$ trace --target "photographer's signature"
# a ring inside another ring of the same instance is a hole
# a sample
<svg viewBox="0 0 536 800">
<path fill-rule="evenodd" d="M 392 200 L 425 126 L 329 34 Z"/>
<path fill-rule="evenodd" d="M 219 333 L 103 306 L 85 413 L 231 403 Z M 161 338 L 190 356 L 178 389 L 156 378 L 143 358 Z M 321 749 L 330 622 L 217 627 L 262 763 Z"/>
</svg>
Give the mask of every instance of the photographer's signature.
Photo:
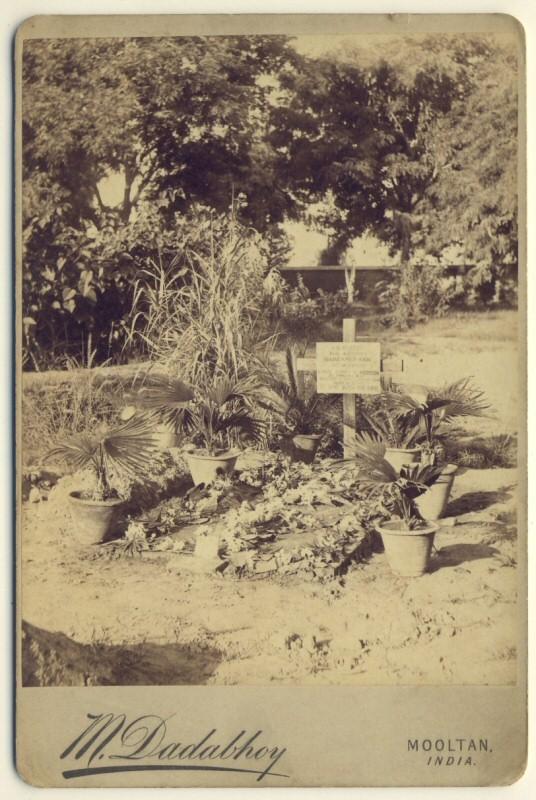
<svg viewBox="0 0 536 800">
<path fill-rule="evenodd" d="M 61 753 L 60 758 L 79 762 L 78 766 L 63 771 L 63 778 L 70 779 L 94 775 L 143 771 L 165 771 L 170 770 L 244 773 L 254 775 L 259 782 L 268 777 L 279 778 L 289 778 L 281 770 L 286 748 L 268 741 L 262 730 L 239 730 L 229 736 L 215 728 L 209 729 L 192 738 L 177 736 L 172 722 L 173 716 L 166 718 L 153 714 L 146 714 L 129 720 L 124 713 L 116 714 L 110 712 L 97 714 L 87 713 L 88 722 Z"/>
</svg>

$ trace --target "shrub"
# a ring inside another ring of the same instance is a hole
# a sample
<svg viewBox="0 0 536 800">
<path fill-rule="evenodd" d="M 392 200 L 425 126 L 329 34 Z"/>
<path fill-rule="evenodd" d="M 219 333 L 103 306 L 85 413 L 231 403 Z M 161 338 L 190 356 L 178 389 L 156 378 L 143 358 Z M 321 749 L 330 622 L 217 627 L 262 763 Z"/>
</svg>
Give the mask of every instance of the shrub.
<svg viewBox="0 0 536 800">
<path fill-rule="evenodd" d="M 298 273 L 296 286 L 291 288 L 287 283 L 285 292 L 280 292 L 281 299 L 271 318 L 277 329 L 284 337 L 296 342 L 306 343 L 319 337 L 319 327 L 329 321 L 340 320 L 352 313 L 352 306 L 348 304 L 346 289 L 329 292 L 319 289 L 316 296 L 312 295 L 309 289 L 305 286 L 302 275 Z"/>
<path fill-rule="evenodd" d="M 253 231 L 242 226 L 232 217 L 200 214 L 195 224 L 195 234 L 183 241 L 173 257 L 148 260 L 136 283 L 134 304 L 131 315 L 132 338 L 141 340 L 152 360 L 158 362 L 170 372 L 199 387 L 210 384 L 214 377 L 222 373 L 236 379 L 248 374 L 265 352 L 271 350 L 271 340 L 266 329 L 266 320 L 262 311 L 266 296 L 264 280 L 267 268 L 267 256 L 259 236 Z"/>
<path fill-rule="evenodd" d="M 447 310 L 454 296 L 455 288 L 451 280 L 445 276 L 443 267 L 417 263 L 407 263 L 401 267 L 395 278 L 389 281 L 382 281 L 377 284 L 377 295 L 379 304 L 386 316 L 389 323 L 397 327 L 406 328 L 418 322 L 422 322 L 431 317 L 442 316 Z"/>
<path fill-rule="evenodd" d="M 464 467 L 476 469 L 497 468 L 513 468 L 517 466 L 517 446 L 516 437 L 508 434 L 503 434 L 494 436 L 473 438 L 469 441 L 459 438 L 446 442 L 446 457 L 448 461 Z"/>
</svg>

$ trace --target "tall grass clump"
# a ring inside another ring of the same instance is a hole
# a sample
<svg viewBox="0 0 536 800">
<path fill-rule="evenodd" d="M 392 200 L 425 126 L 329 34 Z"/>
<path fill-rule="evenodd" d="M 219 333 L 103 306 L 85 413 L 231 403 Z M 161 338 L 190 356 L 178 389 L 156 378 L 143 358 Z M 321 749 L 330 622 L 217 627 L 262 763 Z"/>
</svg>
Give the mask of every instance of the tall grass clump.
<svg viewBox="0 0 536 800">
<path fill-rule="evenodd" d="M 42 378 L 40 374 L 25 375 L 23 379 L 22 406 L 22 458 L 24 466 L 40 463 L 44 455 L 59 438 L 67 438 L 75 434 L 90 432 L 103 425 L 113 425 L 119 420 L 120 400 L 123 394 L 123 382 L 115 377 L 103 377 L 101 373 L 91 370 L 77 370 L 71 369 L 66 371 L 64 377 L 60 380 Z"/>
<path fill-rule="evenodd" d="M 132 339 L 140 340 L 152 361 L 165 368 L 167 372 L 199 387 L 209 386 L 216 376 L 223 374 L 235 380 L 251 373 L 273 347 L 273 339 L 268 330 L 266 313 L 267 291 L 264 281 L 268 268 L 267 254 L 261 238 L 255 232 L 240 225 L 233 216 L 200 215 L 195 222 L 195 231 L 179 243 L 176 254 L 149 258 L 139 273 L 135 286 L 131 321 Z"/>
</svg>

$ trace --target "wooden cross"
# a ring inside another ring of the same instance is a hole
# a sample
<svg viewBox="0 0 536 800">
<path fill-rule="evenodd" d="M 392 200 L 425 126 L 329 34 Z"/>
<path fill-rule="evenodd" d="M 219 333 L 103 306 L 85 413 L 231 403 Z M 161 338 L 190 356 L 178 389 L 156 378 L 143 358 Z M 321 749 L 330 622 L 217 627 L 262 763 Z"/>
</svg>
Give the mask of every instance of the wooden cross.
<svg viewBox="0 0 536 800">
<path fill-rule="evenodd" d="M 353 444 L 356 431 L 356 393 L 343 393 L 343 435 L 344 457 L 347 458 L 351 457 Z M 342 339 L 343 343 L 352 343 L 357 341 L 366 342 L 372 342 L 371 337 L 364 336 L 356 337 L 357 320 L 348 318 L 343 320 L 343 331 Z M 297 358 L 296 365 L 302 390 L 305 382 L 301 373 L 317 371 L 317 361 L 316 357 Z M 380 350 L 380 373 L 385 374 L 403 373 L 404 369 L 404 364 L 403 360 L 398 361 L 399 369 L 387 368 L 387 359 L 382 359 Z"/>
</svg>

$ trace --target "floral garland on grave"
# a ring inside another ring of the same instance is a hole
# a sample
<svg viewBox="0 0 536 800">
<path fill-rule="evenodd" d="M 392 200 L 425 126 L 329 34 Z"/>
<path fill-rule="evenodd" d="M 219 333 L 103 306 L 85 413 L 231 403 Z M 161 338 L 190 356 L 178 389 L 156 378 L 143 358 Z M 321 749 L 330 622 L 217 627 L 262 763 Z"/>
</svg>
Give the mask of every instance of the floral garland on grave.
<svg viewBox="0 0 536 800">
<path fill-rule="evenodd" d="M 334 473 L 328 469 L 332 461 L 319 462 L 314 466 L 291 462 L 279 456 L 275 456 L 268 466 L 242 472 L 239 481 L 254 486 L 261 487 L 262 494 L 255 503 L 245 503 L 227 512 L 221 520 L 222 534 L 220 538 L 223 556 L 230 564 L 229 574 L 241 577 L 249 574 L 275 572 L 282 574 L 302 573 L 321 580 L 338 577 L 344 573 L 351 562 L 363 557 L 370 549 L 374 521 L 379 515 L 378 509 L 359 494 L 355 470 Z M 284 539 L 293 534 L 299 545 L 289 551 L 283 545 Z M 300 534 L 314 533 L 313 540 L 299 544 Z M 321 507 L 333 518 L 326 525 L 326 513 L 320 519 L 318 512 Z M 209 524 L 199 530 L 199 535 L 209 535 Z"/>
<path fill-rule="evenodd" d="M 192 552 L 198 537 L 219 535 L 220 552 L 227 576 L 242 577 L 272 573 L 287 575 L 299 573 L 310 578 L 324 580 L 341 576 L 352 562 L 362 559 L 370 550 L 374 523 L 380 516 L 379 508 L 361 493 L 355 469 L 331 471 L 332 460 L 326 459 L 312 465 L 291 462 L 279 454 L 273 454 L 271 460 L 261 467 L 241 471 L 236 478 L 219 480 L 208 487 L 194 488 L 184 496 L 170 498 L 148 513 L 131 519 L 123 539 L 102 549 L 108 557 L 141 556 L 146 551 Z M 172 536 L 186 525 L 198 525 L 190 540 L 178 540 Z M 296 546 L 289 549 L 284 544 L 292 537 Z M 250 499 L 244 499 L 244 490 L 250 491 Z"/>
</svg>

